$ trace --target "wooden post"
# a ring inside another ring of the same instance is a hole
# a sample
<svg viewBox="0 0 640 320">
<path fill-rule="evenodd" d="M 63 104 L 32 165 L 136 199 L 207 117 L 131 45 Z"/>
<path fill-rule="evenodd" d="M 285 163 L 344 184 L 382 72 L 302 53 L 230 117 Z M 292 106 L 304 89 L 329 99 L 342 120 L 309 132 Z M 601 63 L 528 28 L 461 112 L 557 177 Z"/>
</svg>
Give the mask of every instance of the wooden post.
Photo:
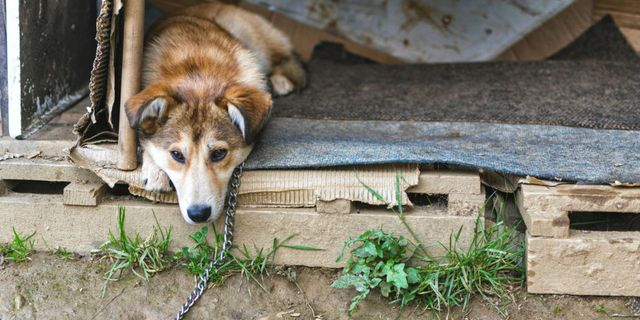
<svg viewBox="0 0 640 320">
<path fill-rule="evenodd" d="M 144 0 L 126 0 L 124 3 L 124 28 L 123 45 L 122 76 L 120 94 L 120 108 L 119 131 L 118 145 L 119 149 L 118 168 L 122 170 L 134 170 L 137 166 L 137 144 L 135 131 L 130 127 L 124 108 L 126 101 L 140 90 L 142 68 L 144 29 Z"/>
</svg>

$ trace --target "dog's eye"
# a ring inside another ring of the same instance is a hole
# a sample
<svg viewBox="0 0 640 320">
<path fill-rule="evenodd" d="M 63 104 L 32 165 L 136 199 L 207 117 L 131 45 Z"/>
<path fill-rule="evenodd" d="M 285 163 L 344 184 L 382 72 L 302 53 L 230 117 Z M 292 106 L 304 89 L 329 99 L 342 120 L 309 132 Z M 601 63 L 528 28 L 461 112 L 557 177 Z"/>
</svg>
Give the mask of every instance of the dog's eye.
<svg viewBox="0 0 640 320">
<path fill-rule="evenodd" d="M 185 161 L 184 155 L 181 152 L 177 151 L 171 151 L 170 153 L 174 160 L 180 163 L 184 163 Z"/>
<path fill-rule="evenodd" d="M 214 150 L 211 154 L 211 161 L 215 162 L 220 161 L 225 158 L 228 152 L 227 149 L 216 149 L 218 150 Z"/>
</svg>

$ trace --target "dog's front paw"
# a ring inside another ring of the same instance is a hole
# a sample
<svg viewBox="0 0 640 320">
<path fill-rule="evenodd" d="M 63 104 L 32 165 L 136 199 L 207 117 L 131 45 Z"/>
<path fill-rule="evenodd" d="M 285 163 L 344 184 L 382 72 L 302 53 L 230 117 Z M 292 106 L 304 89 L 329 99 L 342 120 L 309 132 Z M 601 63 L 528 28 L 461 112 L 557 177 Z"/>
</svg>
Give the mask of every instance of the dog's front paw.
<svg viewBox="0 0 640 320">
<path fill-rule="evenodd" d="M 167 174 L 154 164 L 150 163 L 143 163 L 142 168 L 142 176 L 144 184 L 144 190 L 151 192 L 171 192 L 175 190 Z"/>
</svg>

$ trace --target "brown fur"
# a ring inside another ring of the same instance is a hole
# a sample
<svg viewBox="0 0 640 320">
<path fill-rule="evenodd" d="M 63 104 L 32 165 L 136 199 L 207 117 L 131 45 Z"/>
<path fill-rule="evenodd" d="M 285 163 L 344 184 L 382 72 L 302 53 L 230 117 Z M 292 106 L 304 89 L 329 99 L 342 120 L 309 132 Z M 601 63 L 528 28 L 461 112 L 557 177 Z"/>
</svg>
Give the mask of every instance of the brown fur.
<svg viewBox="0 0 640 320">
<path fill-rule="evenodd" d="M 182 214 L 188 222 L 192 222 L 187 216 L 187 206 L 204 204 L 212 207 L 211 220 L 218 216 L 231 173 L 235 167 L 245 159 L 270 113 L 272 102 L 266 81 L 268 77 L 276 94 L 284 94 L 301 89 L 305 83 L 304 70 L 294 54 L 287 38 L 261 17 L 232 6 L 215 3 L 209 3 L 187 8 L 156 23 L 146 41 L 143 81 L 144 89 L 126 102 L 126 114 L 132 127 L 137 128 L 144 151 L 142 173 L 147 182 L 146 189 L 152 191 L 167 191 L 172 180 L 178 194 Z M 212 160 L 213 154 L 220 150 L 229 151 L 223 160 Z M 184 160 L 177 161 L 174 153 L 179 153 Z"/>
</svg>

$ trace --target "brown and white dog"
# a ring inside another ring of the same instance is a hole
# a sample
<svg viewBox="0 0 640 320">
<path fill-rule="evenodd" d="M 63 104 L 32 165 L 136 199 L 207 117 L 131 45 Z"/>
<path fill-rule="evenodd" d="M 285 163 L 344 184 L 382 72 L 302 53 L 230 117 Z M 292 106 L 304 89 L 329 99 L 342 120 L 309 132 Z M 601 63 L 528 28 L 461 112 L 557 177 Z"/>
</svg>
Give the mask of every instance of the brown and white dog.
<svg viewBox="0 0 640 320">
<path fill-rule="evenodd" d="M 143 148 L 142 174 L 148 191 L 165 192 L 175 187 L 182 216 L 189 223 L 209 222 L 216 219 L 222 211 L 230 177 L 235 167 L 245 160 L 251 151 L 254 140 L 268 118 L 272 105 L 267 78 L 275 95 L 284 95 L 302 88 L 305 84 L 305 73 L 286 36 L 261 17 L 233 6 L 216 3 L 208 3 L 187 8 L 158 22 L 147 36 L 144 58 L 143 90 L 126 101 L 126 114 L 132 127 L 137 129 L 140 143 Z"/>
</svg>

